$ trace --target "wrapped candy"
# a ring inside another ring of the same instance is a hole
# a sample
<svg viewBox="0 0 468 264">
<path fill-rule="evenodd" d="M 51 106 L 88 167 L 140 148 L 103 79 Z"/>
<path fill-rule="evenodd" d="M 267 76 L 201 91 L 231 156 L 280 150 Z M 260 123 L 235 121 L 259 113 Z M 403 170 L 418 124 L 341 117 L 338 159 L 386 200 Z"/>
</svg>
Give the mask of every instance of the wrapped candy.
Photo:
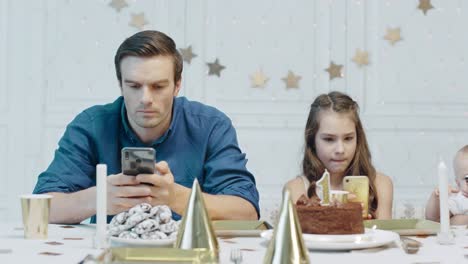
<svg viewBox="0 0 468 264">
<path fill-rule="evenodd" d="M 164 232 L 160 231 L 154 231 L 146 233 L 145 233 L 141 235 L 141 238 L 144 239 L 149 239 L 153 240 L 160 239 L 167 239 L 168 237 Z"/>
<path fill-rule="evenodd" d="M 169 207 L 167 206 L 160 206 L 159 210 L 157 212 L 153 217 L 153 219 L 159 219 L 160 222 L 166 224 L 164 223 L 168 223 L 172 218 L 172 213 Z"/>
<path fill-rule="evenodd" d="M 159 227 L 160 230 L 165 233 L 168 234 L 172 233 L 178 230 L 178 227 L 177 222 L 171 219 L 170 221 L 164 224 L 161 224 Z"/>
<path fill-rule="evenodd" d="M 133 239 L 137 239 L 139 238 L 138 234 L 135 233 L 130 231 L 123 231 L 125 232 L 120 233 L 119 238 Z"/>
<path fill-rule="evenodd" d="M 127 219 L 129 216 L 128 212 L 122 212 L 113 217 L 110 223 L 111 226 L 115 226 L 124 224 Z"/>
<path fill-rule="evenodd" d="M 143 203 L 133 207 L 127 212 L 122 212 L 118 214 L 113 218 L 108 226 L 108 234 L 112 236 L 116 236 L 120 238 L 133 239 L 147 239 L 151 240 L 164 239 L 175 239 L 176 237 L 180 221 L 176 221 L 172 219 L 172 213 L 169 207 L 165 205 L 161 205 L 152 207 L 151 204 Z"/>
<path fill-rule="evenodd" d="M 149 216 L 150 215 L 142 212 L 137 212 L 132 215 L 126 220 L 125 225 L 126 225 L 128 229 L 132 228 L 142 221 L 147 219 Z"/>
<path fill-rule="evenodd" d="M 141 203 L 143 204 L 139 204 L 133 207 L 128 211 L 129 215 L 133 215 L 137 213 L 148 213 L 152 208 L 152 206 L 150 204 L 146 203 Z"/>
<path fill-rule="evenodd" d="M 140 234 L 148 233 L 157 229 L 160 227 L 160 224 L 156 221 L 153 219 L 147 219 L 143 221 L 135 226 L 132 230 L 136 233 L 142 235 Z"/>
</svg>

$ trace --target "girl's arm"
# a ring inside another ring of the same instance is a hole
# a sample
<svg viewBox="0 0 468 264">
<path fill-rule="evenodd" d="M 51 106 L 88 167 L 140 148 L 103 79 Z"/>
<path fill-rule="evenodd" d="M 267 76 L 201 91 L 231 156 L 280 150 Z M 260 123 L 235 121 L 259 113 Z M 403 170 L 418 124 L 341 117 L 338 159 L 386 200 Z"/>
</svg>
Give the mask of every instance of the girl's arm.
<svg viewBox="0 0 468 264">
<path fill-rule="evenodd" d="M 376 219 L 392 219 L 393 195 L 393 184 L 391 178 L 381 173 L 377 173 L 375 183 L 376 190 L 376 194 L 378 199 L 378 204 L 376 212 Z"/>
</svg>

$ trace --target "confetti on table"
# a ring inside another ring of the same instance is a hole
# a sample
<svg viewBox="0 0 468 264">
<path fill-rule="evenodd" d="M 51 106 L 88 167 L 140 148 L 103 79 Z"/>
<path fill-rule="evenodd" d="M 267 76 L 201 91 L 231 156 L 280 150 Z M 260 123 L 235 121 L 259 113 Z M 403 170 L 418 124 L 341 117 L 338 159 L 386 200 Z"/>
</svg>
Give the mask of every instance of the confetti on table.
<svg viewBox="0 0 468 264">
<path fill-rule="evenodd" d="M 38 254 L 42 255 L 53 256 L 57 256 L 62 255 L 62 253 L 50 252 L 41 252 Z"/>
<path fill-rule="evenodd" d="M 231 240 L 227 240 L 231 238 L 221 237 L 222 240 L 227 243 L 233 244 L 237 244 L 237 242 Z"/>
<path fill-rule="evenodd" d="M 45 244 L 52 245 L 63 245 L 63 243 L 54 241 L 49 241 L 51 242 L 45 242 Z"/>
<path fill-rule="evenodd" d="M 69 229 L 76 228 L 74 226 L 66 225 L 64 226 L 59 226 L 62 228 Z"/>
</svg>

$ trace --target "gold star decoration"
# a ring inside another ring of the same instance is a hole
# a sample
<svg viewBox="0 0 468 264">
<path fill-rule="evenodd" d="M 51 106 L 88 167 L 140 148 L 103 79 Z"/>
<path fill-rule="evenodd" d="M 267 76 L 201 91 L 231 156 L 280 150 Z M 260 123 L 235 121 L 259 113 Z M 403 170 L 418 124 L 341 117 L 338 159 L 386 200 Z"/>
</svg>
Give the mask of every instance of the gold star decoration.
<svg viewBox="0 0 468 264">
<path fill-rule="evenodd" d="M 250 76 L 251 82 L 251 86 L 254 88 L 264 88 L 269 79 L 263 72 L 262 70 L 259 70 Z"/>
<path fill-rule="evenodd" d="M 427 13 L 429 10 L 434 8 L 434 6 L 432 6 L 431 1 L 432 0 L 419 0 L 418 10 L 419 9 L 425 14 L 423 15 L 427 15 Z"/>
<path fill-rule="evenodd" d="M 335 78 L 342 78 L 343 76 L 342 72 L 341 71 L 343 67 L 343 65 L 340 65 L 336 64 L 332 61 L 331 60 L 329 67 L 325 69 L 329 74 L 329 80 L 331 80 Z"/>
<path fill-rule="evenodd" d="M 186 63 L 190 64 L 192 59 L 198 56 L 194 53 L 192 51 L 192 47 L 191 45 L 186 48 L 180 48 L 179 50 L 183 59 L 183 61 L 188 62 Z"/>
<path fill-rule="evenodd" d="M 388 40 L 391 45 L 393 45 L 397 42 L 402 40 L 402 39 L 400 35 L 400 28 L 387 28 L 387 33 L 384 37 L 385 40 Z"/>
<path fill-rule="evenodd" d="M 282 79 L 285 83 L 286 84 L 286 88 L 299 88 L 299 81 L 300 81 L 302 77 L 298 75 L 295 75 L 292 71 L 288 71 L 288 75 Z"/>
<path fill-rule="evenodd" d="M 148 23 L 145 18 L 145 16 L 143 12 L 142 12 L 138 14 L 132 14 L 132 17 L 130 22 L 129 25 L 134 27 L 140 30 L 143 29 L 144 26 L 148 24 Z"/>
<path fill-rule="evenodd" d="M 366 51 L 362 51 L 359 49 L 357 49 L 355 54 L 353 58 L 352 57 L 352 61 L 356 63 L 359 67 L 366 66 L 369 64 L 369 53 Z"/>
<path fill-rule="evenodd" d="M 128 6 L 128 5 L 125 0 L 113 0 L 109 3 L 109 7 L 110 6 L 116 10 L 118 12 L 122 11 L 120 10 L 122 9 Z"/>
<path fill-rule="evenodd" d="M 220 72 L 226 68 L 226 67 L 220 64 L 218 59 L 217 57 L 213 63 L 207 63 L 209 70 L 208 75 L 218 75 L 216 76 L 220 77 Z"/>
</svg>

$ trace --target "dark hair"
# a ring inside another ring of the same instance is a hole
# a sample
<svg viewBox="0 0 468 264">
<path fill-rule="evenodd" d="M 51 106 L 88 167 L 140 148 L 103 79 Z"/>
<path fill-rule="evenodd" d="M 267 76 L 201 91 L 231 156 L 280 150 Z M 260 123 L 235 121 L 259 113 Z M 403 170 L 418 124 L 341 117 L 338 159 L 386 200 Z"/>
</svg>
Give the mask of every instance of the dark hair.
<svg viewBox="0 0 468 264">
<path fill-rule="evenodd" d="M 183 61 L 181 56 L 177 49 L 174 41 L 168 36 L 162 32 L 151 30 L 145 30 L 147 31 L 142 31 L 135 34 L 126 39 L 119 47 L 117 51 L 114 59 L 117 78 L 121 86 L 122 80 L 120 64 L 123 59 L 128 56 L 145 57 L 149 57 L 161 55 L 166 56 L 172 56 L 174 64 L 174 82 L 176 83 L 181 79 L 181 75 L 183 68 Z"/>
<path fill-rule="evenodd" d="M 371 162 L 371 156 L 363 127 L 359 117 L 359 105 L 350 97 L 343 93 L 334 91 L 327 94 L 323 94 L 317 97 L 312 104 L 310 110 L 305 130 L 305 148 L 303 162 L 303 175 L 307 177 L 310 182 L 314 182 L 320 179 L 325 169 L 324 165 L 317 156 L 315 144 L 315 138 L 319 128 L 318 115 L 321 110 L 331 110 L 337 113 L 349 114 L 354 122 L 356 130 L 356 150 L 353 158 L 344 175 L 366 175 L 369 179 L 369 212 L 374 218 L 378 203 L 375 186 L 376 171 Z"/>
</svg>

